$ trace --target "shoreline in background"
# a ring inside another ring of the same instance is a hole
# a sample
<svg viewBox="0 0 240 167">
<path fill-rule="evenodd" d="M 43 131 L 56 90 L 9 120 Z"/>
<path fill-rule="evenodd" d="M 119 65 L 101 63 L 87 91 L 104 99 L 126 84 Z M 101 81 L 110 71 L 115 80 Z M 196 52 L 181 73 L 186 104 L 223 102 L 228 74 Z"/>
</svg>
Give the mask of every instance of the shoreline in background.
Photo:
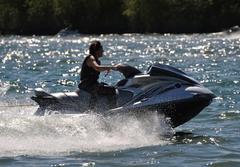
<svg viewBox="0 0 240 167">
<path fill-rule="evenodd" d="M 1 34 L 0 32 L 0 36 L 38 36 L 55 36 L 59 37 L 74 36 L 86 36 L 90 35 L 92 36 L 109 35 L 121 35 L 138 34 L 151 35 L 151 34 L 155 35 L 156 34 L 165 36 L 172 35 L 185 35 L 204 34 L 213 34 L 226 35 L 230 35 L 239 34 L 240 32 L 240 27 L 238 26 L 234 26 L 224 30 L 223 31 L 213 32 L 200 32 L 182 33 L 167 33 L 149 32 L 142 33 L 132 32 L 124 32 L 120 33 L 116 32 L 110 33 L 81 33 L 76 30 L 70 30 L 66 28 L 63 29 L 56 33 L 52 34 L 45 33 L 43 34 L 13 34 L 15 33 L 9 34 Z"/>
</svg>

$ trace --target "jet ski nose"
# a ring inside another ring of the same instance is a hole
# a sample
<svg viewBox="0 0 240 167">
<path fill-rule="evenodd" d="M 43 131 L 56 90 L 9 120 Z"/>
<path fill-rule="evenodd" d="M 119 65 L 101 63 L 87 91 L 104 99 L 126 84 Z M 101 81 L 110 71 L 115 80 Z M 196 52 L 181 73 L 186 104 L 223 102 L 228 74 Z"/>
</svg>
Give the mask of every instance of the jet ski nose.
<svg viewBox="0 0 240 167">
<path fill-rule="evenodd" d="M 212 93 L 208 95 L 211 97 L 209 98 L 213 99 L 217 97 L 214 93 Z"/>
<path fill-rule="evenodd" d="M 208 101 L 209 103 L 213 100 L 212 99 L 216 97 L 216 96 L 213 92 L 206 88 L 201 86 L 193 86 L 195 87 L 190 87 L 186 88 L 186 91 L 188 91 L 192 93 L 194 98 L 201 100 Z"/>
<path fill-rule="evenodd" d="M 194 95 L 193 99 L 194 98 L 200 100 L 205 101 L 209 103 L 211 103 L 213 98 L 217 97 L 212 93 L 209 94 L 198 94 Z"/>
</svg>

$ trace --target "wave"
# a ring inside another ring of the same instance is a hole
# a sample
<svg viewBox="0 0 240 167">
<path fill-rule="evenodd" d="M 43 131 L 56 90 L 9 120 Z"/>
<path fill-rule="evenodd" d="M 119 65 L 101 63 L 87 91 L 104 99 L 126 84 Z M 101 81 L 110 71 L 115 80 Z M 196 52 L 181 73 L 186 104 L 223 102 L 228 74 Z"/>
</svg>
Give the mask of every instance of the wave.
<svg viewBox="0 0 240 167">
<path fill-rule="evenodd" d="M 220 38 L 231 39 L 239 39 L 240 37 L 240 28 L 237 24 L 236 26 L 234 26 L 228 29 L 223 31 L 210 34 L 210 35 L 217 36 L 222 37 Z"/>
<path fill-rule="evenodd" d="M 73 30 L 69 27 L 65 28 L 59 31 L 56 35 L 58 37 L 62 37 L 71 36 L 80 35 L 78 31 L 79 30 Z"/>
</svg>

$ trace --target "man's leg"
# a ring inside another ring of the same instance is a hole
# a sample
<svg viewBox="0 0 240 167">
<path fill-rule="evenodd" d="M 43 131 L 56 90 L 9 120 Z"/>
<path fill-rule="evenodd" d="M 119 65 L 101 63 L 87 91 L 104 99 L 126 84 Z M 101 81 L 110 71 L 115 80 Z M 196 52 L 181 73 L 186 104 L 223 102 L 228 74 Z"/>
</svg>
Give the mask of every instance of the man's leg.
<svg viewBox="0 0 240 167">
<path fill-rule="evenodd" d="M 90 100 L 89 103 L 89 109 L 93 110 L 95 108 L 97 100 L 97 96 L 98 84 L 95 84 L 91 85 L 79 85 L 79 89 L 81 90 L 81 89 L 91 94 Z"/>
<path fill-rule="evenodd" d="M 115 87 L 106 85 L 99 84 L 97 87 L 97 92 L 99 95 L 103 95 L 107 97 L 109 101 L 109 105 L 111 109 L 112 108 L 116 107 L 116 91 Z"/>
</svg>

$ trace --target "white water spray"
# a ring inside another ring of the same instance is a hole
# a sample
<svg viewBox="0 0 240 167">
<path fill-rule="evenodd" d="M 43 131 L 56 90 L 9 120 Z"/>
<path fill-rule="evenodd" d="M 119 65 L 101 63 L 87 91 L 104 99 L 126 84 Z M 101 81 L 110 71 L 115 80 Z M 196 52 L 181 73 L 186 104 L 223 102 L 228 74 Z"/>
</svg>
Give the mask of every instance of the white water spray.
<svg viewBox="0 0 240 167">
<path fill-rule="evenodd" d="M 145 117 L 138 118 L 134 116 L 125 115 L 112 117 L 105 117 L 95 114 L 57 115 L 52 115 L 40 117 L 38 116 L 34 116 L 33 113 L 36 109 L 35 107 L 26 107 L 21 109 L 26 112 L 20 111 L 17 107 L 14 112 L 13 108 L 6 108 L 0 112 L 0 155 L 47 155 L 68 154 L 72 152 L 100 152 L 121 150 L 125 149 L 142 147 L 146 146 L 159 145 L 167 143 L 164 139 L 164 134 L 171 132 L 171 131 L 165 122 L 163 117 L 160 117 L 156 114 L 150 114 L 143 116 Z"/>
<path fill-rule="evenodd" d="M 4 96 L 10 87 L 10 85 L 6 83 L 2 83 L 0 79 L 0 96 Z"/>
</svg>

